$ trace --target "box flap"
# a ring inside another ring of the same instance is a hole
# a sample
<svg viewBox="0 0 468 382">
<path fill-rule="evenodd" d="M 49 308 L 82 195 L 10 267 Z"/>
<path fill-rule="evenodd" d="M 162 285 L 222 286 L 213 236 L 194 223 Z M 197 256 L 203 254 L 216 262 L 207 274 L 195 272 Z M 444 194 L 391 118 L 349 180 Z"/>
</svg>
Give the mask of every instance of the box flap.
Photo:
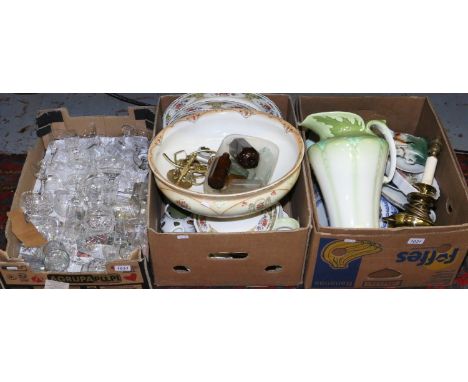
<svg viewBox="0 0 468 382">
<path fill-rule="evenodd" d="M 38 232 L 34 225 L 26 221 L 22 210 L 13 210 L 8 213 L 8 216 L 11 222 L 11 226 L 13 234 L 27 247 L 40 247 L 46 244 L 47 240 Z"/>
</svg>

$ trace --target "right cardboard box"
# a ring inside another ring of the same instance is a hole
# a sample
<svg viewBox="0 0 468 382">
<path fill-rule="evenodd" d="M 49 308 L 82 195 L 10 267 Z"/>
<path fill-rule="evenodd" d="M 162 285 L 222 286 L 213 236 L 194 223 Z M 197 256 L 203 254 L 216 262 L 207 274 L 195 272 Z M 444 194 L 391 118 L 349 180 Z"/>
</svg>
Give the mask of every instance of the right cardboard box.
<svg viewBox="0 0 468 382">
<path fill-rule="evenodd" d="M 297 113 L 299 122 L 312 113 L 331 111 L 346 111 L 361 115 L 365 120 L 374 119 L 384 119 L 392 130 L 422 136 L 428 139 L 440 138 L 443 145 L 435 175 L 442 193 L 436 205 L 437 226 L 425 227 L 374 229 L 348 229 L 320 226 L 317 211 L 316 200 L 312 191 L 314 219 L 303 285 L 307 288 L 355 288 L 442 287 L 451 285 L 467 253 L 468 241 L 468 194 L 463 175 L 447 136 L 428 98 L 408 96 L 300 96 L 297 101 Z M 307 156 L 306 160 L 310 185 L 314 191 L 313 176 Z"/>
</svg>

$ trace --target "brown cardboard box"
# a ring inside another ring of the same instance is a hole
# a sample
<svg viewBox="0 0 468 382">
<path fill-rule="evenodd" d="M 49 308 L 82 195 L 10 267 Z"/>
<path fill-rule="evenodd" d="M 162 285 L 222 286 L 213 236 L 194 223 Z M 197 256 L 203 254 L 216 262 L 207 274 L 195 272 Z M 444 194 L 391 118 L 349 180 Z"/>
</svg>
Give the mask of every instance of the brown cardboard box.
<svg viewBox="0 0 468 382">
<path fill-rule="evenodd" d="M 196 233 L 192 234 L 162 233 L 159 226 L 163 197 L 157 188 L 153 177 L 150 181 L 149 202 L 149 234 L 150 254 L 155 286 L 268 286 L 297 286 L 302 284 L 305 258 L 311 224 L 310 196 L 305 175 L 304 164 L 297 184 L 284 202 L 286 211 L 293 217 L 299 220 L 301 228 L 293 231 L 279 232 L 225 233 Z M 295 115 L 290 98 L 284 95 L 271 95 L 270 98 L 277 104 L 286 120 L 295 125 Z M 155 134 L 162 129 L 162 116 L 165 110 L 176 97 L 172 96 L 162 96 L 158 105 Z"/>
<path fill-rule="evenodd" d="M 7 243 L 6 252 L 0 250 L 0 282 L 6 287 L 43 287 L 47 279 L 67 283 L 72 287 L 139 287 L 150 286 L 147 265 L 147 260 L 139 251 L 129 260 L 117 261 L 107 264 L 107 272 L 91 273 L 58 273 L 36 272 L 31 269 L 28 264 L 18 257 L 20 242 L 15 233 L 27 241 L 31 240 L 35 235 L 39 235 L 33 226 L 24 222 L 23 216 L 19 206 L 21 193 L 28 190 L 32 189 L 36 180 L 34 174 L 33 165 L 42 159 L 47 145 L 50 140 L 50 133 L 58 129 L 72 130 L 81 135 L 91 122 L 95 122 L 97 134 L 104 136 L 119 136 L 121 132 L 121 126 L 125 124 L 131 124 L 151 137 L 154 120 L 154 111 L 148 108 L 129 108 L 129 116 L 94 116 L 70 117 L 66 109 L 62 108 L 39 112 L 37 119 L 37 133 L 39 137 L 34 147 L 28 153 L 14 197 L 5 232 Z"/>
<path fill-rule="evenodd" d="M 363 288 L 386 287 L 434 287 L 447 286 L 451 284 L 466 255 L 468 244 L 468 195 L 460 168 L 445 132 L 428 99 L 424 97 L 367 96 L 302 96 L 297 100 L 298 117 L 301 122 L 310 113 L 336 110 L 353 112 L 362 116 L 366 121 L 378 117 L 386 119 L 389 127 L 394 130 L 423 136 L 429 139 L 441 138 L 443 145 L 436 173 L 442 194 L 437 203 L 437 226 L 430 227 L 378 229 L 342 229 L 320 226 L 318 222 L 315 201 L 313 205 L 314 221 L 304 284 L 306 288 L 316 287 L 329 288 L 346 287 Z M 366 247 L 357 257 L 353 257 L 353 249 L 357 246 Z M 311 178 L 310 168 L 308 163 L 309 175 L 309 183 Z"/>
</svg>

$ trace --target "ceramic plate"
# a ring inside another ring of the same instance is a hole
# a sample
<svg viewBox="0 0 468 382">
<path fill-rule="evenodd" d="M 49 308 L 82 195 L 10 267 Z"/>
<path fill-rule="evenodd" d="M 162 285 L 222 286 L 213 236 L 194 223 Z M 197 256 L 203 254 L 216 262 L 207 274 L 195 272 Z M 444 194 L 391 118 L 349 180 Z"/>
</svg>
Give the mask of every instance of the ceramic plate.
<svg viewBox="0 0 468 382">
<path fill-rule="evenodd" d="M 174 116 L 179 113 L 180 110 L 195 102 L 199 104 L 205 102 L 238 102 L 246 107 L 271 114 L 282 119 L 281 113 L 276 105 L 268 97 L 255 93 L 188 93 L 178 98 L 171 103 L 166 110 L 163 116 L 163 126 L 170 125 L 170 121 L 175 121 Z"/>
<path fill-rule="evenodd" d="M 277 217 L 282 217 L 282 209 L 280 203 L 274 206 L 257 214 L 245 218 L 227 219 L 219 219 L 201 216 L 195 216 L 194 224 L 197 232 L 208 233 L 233 232 L 243 232 L 254 231 L 258 232 L 269 231 L 272 229 Z"/>
<path fill-rule="evenodd" d="M 394 133 L 394 137 L 397 153 L 397 168 L 404 171 L 412 173 L 421 173 L 424 171 L 427 155 L 428 145 L 426 139 L 405 133 Z"/>
<path fill-rule="evenodd" d="M 401 209 L 404 209 L 404 205 L 407 203 L 407 199 L 405 195 L 401 191 L 396 188 L 389 185 L 384 185 L 382 188 L 382 195 L 384 195 L 386 199 L 392 203 L 394 205 Z"/>
<path fill-rule="evenodd" d="M 381 196 L 380 203 L 380 228 L 386 228 L 388 227 L 388 223 L 387 223 L 381 218 L 388 217 L 399 212 L 398 208 L 385 198 L 385 197 Z"/>
<path fill-rule="evenodd" d="M 176 113 L 172 117 L 168 122 L 168 125 L 176 121 L 181 118 L 185 117 L 192 114 L 213 110 L 224 109 L 231 109 L 236 108 L 240 109 L 257 110 L 253 107 L 240 102 L 229 100 L 224 101 L 200 100 L 187 105 L 182 108 Z"/>
<path fill-rule="evenodd" d="M 393 177 L 392 182 L 403 194 L 407 195 L 412 192 L 416 192 L 418 190 L 412 185 L 421 181 L 424 173 L 415 174 L 409 173 L 399 170 L 395 171 L 394 179 Z M 434 177 L 432 185 L 436 190 L 436 199 L 440 198 L 440 189 L 437 181 Z"/>
</svg>

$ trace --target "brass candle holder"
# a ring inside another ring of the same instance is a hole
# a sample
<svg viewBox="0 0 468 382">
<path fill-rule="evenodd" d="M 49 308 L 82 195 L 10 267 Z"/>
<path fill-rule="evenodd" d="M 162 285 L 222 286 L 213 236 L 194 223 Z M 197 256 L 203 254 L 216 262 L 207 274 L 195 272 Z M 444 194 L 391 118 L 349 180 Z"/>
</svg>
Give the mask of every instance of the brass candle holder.
<svg viewBox="0 0 468 382">
<path fill-rule="evenodd" d="M 441 141 L 437 138 L 431 142 L 428 151 L 428 157 L 426 161 L 426 165 L 422 180 L 414 185 L 417 191 L 407 194 L 408 203 L 404 205 L 404 211 L 382 219 L 388 223 L 389 227 L 404 227 L 427 226 L 433 226 L 434 223 L 430 216 L 431 209 L 435 206 L 436 198 L 436 189 L 430 184 L 432 184 L 437 163 L 437 157 L 441 150 Z"/>
</svg>

